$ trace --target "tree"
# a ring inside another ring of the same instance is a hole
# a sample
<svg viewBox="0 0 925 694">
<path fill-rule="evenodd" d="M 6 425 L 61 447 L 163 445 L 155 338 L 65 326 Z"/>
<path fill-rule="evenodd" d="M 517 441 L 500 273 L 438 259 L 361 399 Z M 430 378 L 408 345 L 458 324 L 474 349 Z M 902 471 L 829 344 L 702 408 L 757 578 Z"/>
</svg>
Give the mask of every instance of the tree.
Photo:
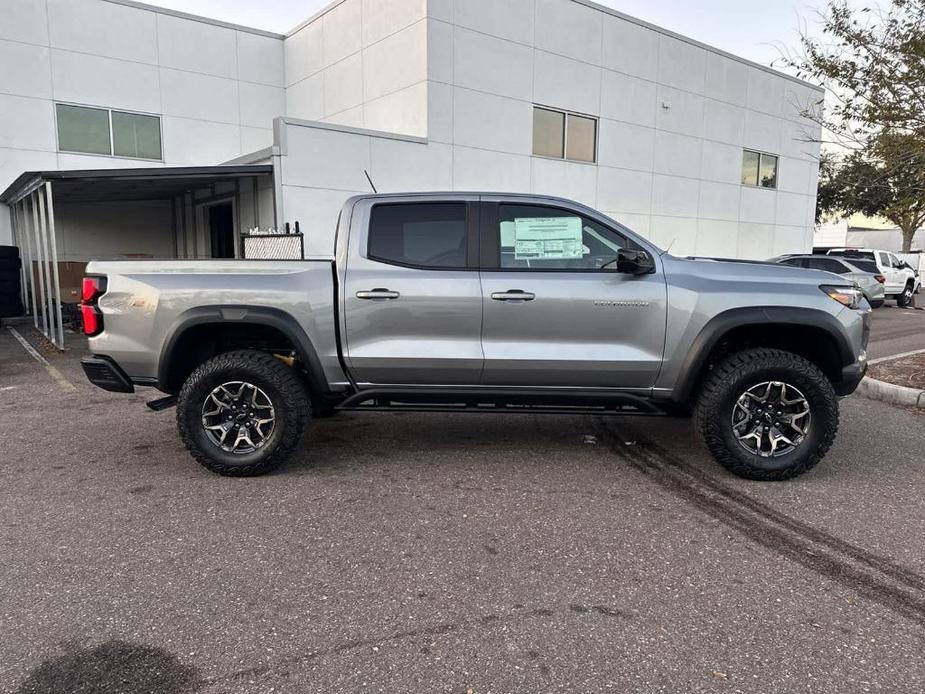
<svg viewBox="0 0 925 694">
<path fill-rule="evenodd" d="M 863 148 L 869 138 L 888 130 L 893 133 L 925 136 L 925 0 L 892 0 L 888 8 L 866 7 L 855 11 L 846 0 L 830 0 L 828 8 L 821 14 L 820 35 L 803 32 L 801 36 L 801 53 L 783 55 L 783 62 L 801 77 L 821 84 L 828 92 L 825 115 L 813 104 L 799 104 L 805 116 L 821 124 L 843 145 Z"/>
<path fill-rule="evenodd" d="M 817 199 L 817 221 L 822 215 L 835 212 L 850 214 L 861 213 L 870 216 L 881 216 L 896 224 L 902 232 L 903 251 L 909 252 L 914 234 L 925 222 L 925 140 L 915 135 L 904 133 L 884 132 L 869 141 L 865 148 L 854 152 L 838 163 L 831 153 L 822 159 L 824 163 L 820 166 L 820 184 Z"/>
<path fill-rule="evenodd" d="M 827 91 L 825 114 L 816 104 L 798 105 L 803 116 L 820 124 L 836 143 L 849 152 L 840 162 L 830 153 L 820 161 L 820 183 L 817 200 L 817 219 L 830 212 L 855 213 L 886 217 L 902 230 L 904 252 L 910 248 L 913 235 L 925 221 L 925 0 L 891 0 L 886 10 L 876 6 L 853 9 L 847 0 L 831 0 L 821 16 L 820 35 L 801 34 L 801 54 L 784 56 L 784 62 L 801 77 L 821 84 Z"/>
</svg>

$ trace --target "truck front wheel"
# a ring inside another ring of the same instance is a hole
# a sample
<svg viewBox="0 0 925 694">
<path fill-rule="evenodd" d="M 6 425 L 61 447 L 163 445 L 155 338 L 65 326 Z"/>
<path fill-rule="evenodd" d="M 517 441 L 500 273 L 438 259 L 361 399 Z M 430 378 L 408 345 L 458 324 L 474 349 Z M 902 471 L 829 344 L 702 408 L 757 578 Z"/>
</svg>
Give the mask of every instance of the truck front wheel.
<svg viewBox="0 0 925 694">
<path fill-rule="evenodd" d="M 177 420 L 180 437 L 194 458 L 207 469 L 225 476 L 255 476 L 271 471 L 289 458 L 297 446 L 310 415 L 310 404 L 303 384 L 292 370 L 270 355 L 254 351 L 237 351 L 219 355 L 203 363 L 187 378 L 178 396 Z"/>
<path fill-rule="evenodd" d="M 815 365 L 798 355 L 775 349 L 758 348 L 735 353 L 715 366 L 706 379 L 694 411 L 695 425 L 703 442 L 717 461 L 736 475 L 753 480 L 784 480 L 803 474 L 822 460 L 834 440 L 839 418 L 837 398 L 831 383 Z"/>
</svg>

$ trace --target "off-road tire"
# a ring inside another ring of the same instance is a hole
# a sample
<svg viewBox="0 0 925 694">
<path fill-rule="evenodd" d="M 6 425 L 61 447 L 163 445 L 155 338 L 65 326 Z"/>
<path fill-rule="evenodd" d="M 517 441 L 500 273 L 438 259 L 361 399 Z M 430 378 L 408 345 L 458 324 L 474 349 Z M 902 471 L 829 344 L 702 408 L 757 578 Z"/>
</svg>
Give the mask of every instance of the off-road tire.
<svg viewBox="0 0 925 694">
<path fill-rule="evenodd" d="M 896 296 L 896 300 L 897 306 L 905 308 L 911 304 L 913 299 L 914 291 L 913 282 L 908 282 L 902 293 L 901 293 Z"/>
<path fill-rule="evenodd" d="M 311 408 L 304 384 L 294 371 L 272 356 L 257 351 L 235 351 L 216 356 L 197 367 L 184 383 L 178 396 L 177 423 L 181 440 L 196 460 L 207 469 L 220 475 L 237 477 L 262 475 L 271 471 L 286 461 L 298 446 L 307 423 L 311 416 Z M 276 419 L 273 431 L 268 440 L 260 449 L 247 453 L 233 453 L 223 450 L 210 439 L 202 423 L 202 408 L 207 397 L 217 386 L 232 381 L 248 381 L 264 391 L 273 403 Z"/>
<path fill-rule="evenodd" d="M 701 440 L 717 461 L 730 472 L 747 479 L 763 481 L 779 481 L 796 477 L 808 471 L 821 461 L 834 441 L 839 421 L 838 401 L 831 383 L 818 367 L 800 356 L 779 349 L 755 348 L 732 354 L 716 365 L 704 380 L 694 411 L 694 424 Z M 748 451 L 736 439 L 732 425 L 732 412 L 739 397 L 749 388 L 769 380 L 780 380 L 799 389 L 809 403 L 812 420 L 805 439 L 793 450 L 778 457 L 767 458 Z"/>
</svg>

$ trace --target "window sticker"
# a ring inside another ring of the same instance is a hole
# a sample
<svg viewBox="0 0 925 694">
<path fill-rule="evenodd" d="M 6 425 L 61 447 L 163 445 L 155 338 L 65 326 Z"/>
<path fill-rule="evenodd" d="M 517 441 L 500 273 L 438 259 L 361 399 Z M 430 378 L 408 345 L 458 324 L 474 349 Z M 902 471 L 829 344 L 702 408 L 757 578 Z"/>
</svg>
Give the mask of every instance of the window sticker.
<svg viewBox="0 0 925 694">
<path fill-rule="evenodd" d="M 514 248 L 516 260 L 540 259 L 544 260 L 565 259 L 579 259 L 583 257 L 582 222 L 580 217 L 547 217 L 543 218 L 515 218 L 514 223 Z"/>
</svg>

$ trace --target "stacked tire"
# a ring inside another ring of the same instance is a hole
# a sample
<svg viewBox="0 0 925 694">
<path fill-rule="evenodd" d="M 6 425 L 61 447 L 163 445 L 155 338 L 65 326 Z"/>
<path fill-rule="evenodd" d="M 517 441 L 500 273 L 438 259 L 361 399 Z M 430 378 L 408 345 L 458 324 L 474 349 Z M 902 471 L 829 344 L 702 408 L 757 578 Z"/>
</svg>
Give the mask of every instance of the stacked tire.
<svg viewBox="0 0 925 694">
<path fill-rule="evenodd" d="M 17 317 L 23 315 L 23 307 L 21 301 L 21 277 L 20 270 L 22 263 L 18 248 L 13 246 L 0 246 L 0 318 Z"/>
</svg>

